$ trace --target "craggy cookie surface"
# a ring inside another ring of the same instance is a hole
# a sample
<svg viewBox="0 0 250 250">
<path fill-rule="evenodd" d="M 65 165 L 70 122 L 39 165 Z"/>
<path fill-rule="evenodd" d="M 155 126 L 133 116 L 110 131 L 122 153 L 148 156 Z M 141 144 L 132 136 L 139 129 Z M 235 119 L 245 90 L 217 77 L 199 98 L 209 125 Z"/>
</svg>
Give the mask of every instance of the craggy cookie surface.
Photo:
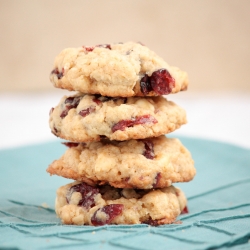
<svg viewBox="0 0 250 250">
<path fill-rule="evenodd" d="M 49 78 L 55 87 L 91 94 L 100 94 L 104 96 L 122 97 L 137 96 L 141 96 L 164 95 L 178 92 L 182 90 L 186 90 L 188 86 L 188 78 L 186 73 L 175 67 L 171 67 L 161 58 L 148 48 L 139 43 L 127 42 L 128 43 L 107 44 L 90 47 L 86 46 L 79 48 L 69 48 L 65 49 L 55 58 L 54 67 Z"/>
<path fill-rule="evenodd" d="M 67 178 L 86 182 L 90 184 L 106 184 L 119 188 L 137 188 L 142 189 L 161 188 L 169 186 L 175 182 L 186 182 L 192 180 L 196 172 L 192 158 L 190 153 L 181 143 L 178 139 L 168 138 L 164 136 L 153 138 L 149 138 L 142 140 L 132 140 L 121 142 L 104 140 L 106 141 L 84 143 L 80 144 L 76 143 L 66 143 L 69 147 L 61 158 L 55 161 L 48 167 L 47 172 Z"/>
<path fill-rule="evenodd" d="M 80 93 L 70 97 L 64 96 L 57 107 L 51 109 L 49 122 L 52 132 L 57 136 L 70 141 L 80 142 L 93 141 L 97 141 L 101 138 L 105 137 L 111 140 L 118 140 L 120 141 L 132 139 L 140 139 L 150 137 L 154 137 L 172 132 L 187 122 L 185 110 L 161 96 L 155 97 L 141 97 L 117 98 L 105 97 L 97 95 L 85 95 Z"/>
<path fill-rule="evenodd" d="M 172 186 L 161 189 L 148 190 L 118 189 L 107 186 L 91 186 L 83 182 L 75 182 L 61 187 L 57 190 L 56 207 L 56 212 L 63 224 L 88 225 L 100 226 L 107 224 L 139 224 L 144 223 L 156 226 L 157 225 L 173 223 L 178 215 L 183 211 L 186 211 L 186 199 L 184 193 L 179 189 Z"/>
</svg>

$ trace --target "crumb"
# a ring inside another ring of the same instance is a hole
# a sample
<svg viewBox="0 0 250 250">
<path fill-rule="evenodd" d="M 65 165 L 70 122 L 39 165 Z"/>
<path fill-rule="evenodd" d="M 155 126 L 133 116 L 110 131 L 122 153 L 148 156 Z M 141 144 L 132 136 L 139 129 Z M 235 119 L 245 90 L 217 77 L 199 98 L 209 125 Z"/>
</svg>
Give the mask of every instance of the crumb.
<svg viewBox="0 0 250 250">
<path fill-rule="evenodd" d="M 173 222 L 173 224 L 182 224 L 182 221 L 178 220 L 178 221 Z"/>
<path fill-rule="evenodd" d="M 40 205 L 44 208 L 49 208 L 49 205 L 45 202 Z"/>
</svg>

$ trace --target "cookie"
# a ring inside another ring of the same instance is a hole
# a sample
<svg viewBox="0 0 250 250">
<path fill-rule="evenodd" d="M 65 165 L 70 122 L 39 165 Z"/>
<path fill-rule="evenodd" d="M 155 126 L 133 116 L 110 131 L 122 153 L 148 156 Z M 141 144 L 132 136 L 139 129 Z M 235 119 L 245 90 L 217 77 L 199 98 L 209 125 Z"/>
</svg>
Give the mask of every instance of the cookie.
<svg viewBox="0 0 250 250">
<path fill-rule="evenodd" d="M 182 71 L 176 67 L 171 67 L 161 58 L 148 48 L 139 43 L 127 42 L 128 43 L 107 44 L 99 45 L 91 47 L 87 46 L 83 46 L 79 48 L 69 48 L 65 49 L 55 58 L 54 67 L 50 75 L 50 79 L 55 87 L 64 89 L 77 91 L 89 94 L 100 94 L 104 96 L 120 97 L 141 96 L 145 96 L 166 95 L 172 93 L 176 93 L 182 90 L 186 90 L 188 86 L 188 78 L 187 73 Z"/>
<path fill-rule="evenodd" d="M 119 189 L 111 187 L 107 185 L 103 186 L 91 186 L 83 182 L 76 182 L 60 187 L 57 191 L 57 193 L 55 209 L 58 216 L 61 220 L 63 224 L 88 225 L 101 226 L 107 224 L 137 224 L 146 223 L 154 226 L 173 223 L 181 212 L 186 210 L 186 204 L 187 202 L 184 193 L 179 189 L 172 186 L 161 189 L 142 190 L 128 189 Z"/>
<path fill-rule="evenodd" d="M 193 179 L 196 172 L 193 160 L 190 153 L 181 143 L 178 139 L 168 138 L 164 136 L 153 138 L 149 138 L 142 140 L 131 140 L 122 142 L 105 140 L 99 142 L 77 143 L 65 143 L 69 147 L 60 159 L 56 160 L 47 168 L 47 172 L 53 175 L 58 175 L 67 178 L 86 182 L 92 185 L 96 184 L 100 185 L 107 184 L 119 188 L 135 188 L 142 189 L 161 188 L 169 186 L 176 182 L 187 182 Z"/>
<path fill-rule="evenodd" d="M 103 138 L 107 138 L 111 140 L 118 140 L 120 141 L 132 139 L 140 139 L 150 137 L 154 137 L 172 132 L 187 122 L 185 110 L 161 96 L 155 97 L 141 97 L 117 98 L 105 97 L 97 95 L 85 95 L 79 93 L 70 97 L 64 96 L 61 100 L 59 105 L 51 109 L 49 122 L 51 130 L 55 135 L 66 140 L 78 142 L 93 141 L 97 141 Z"/>
</svg>

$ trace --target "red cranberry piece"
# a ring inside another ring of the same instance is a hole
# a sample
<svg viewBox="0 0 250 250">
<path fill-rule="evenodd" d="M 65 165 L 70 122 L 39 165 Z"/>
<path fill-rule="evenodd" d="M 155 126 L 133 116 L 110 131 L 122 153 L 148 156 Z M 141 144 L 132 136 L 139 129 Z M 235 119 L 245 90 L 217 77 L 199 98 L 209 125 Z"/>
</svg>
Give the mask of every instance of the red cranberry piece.
<svg viewBox="0 0 250 250">
<path fill-rule="evenodd" d="M 94 100 L 93 98 L 93 102 L 94 102 L 98 105 L 99 105 L 104 102 L 106 102 L 112 99 L 113 98 L 99 95 L 95 95 Z"/>
<path fill-rule="evenodd" d="M 61 118 L 63 118 L 67 116 L 69 109 L 65 109 L 65 111 L 64 109 L 60 115 Z"/>
<path fill-rule="evenodd" d="M 156 93 L 160 95 L 165 95 L 171 93 L 172 90 L 175 86 L 175 80 L 166 69 L 160 69 L 158 70 L 153 72 L 151 76 L 149 77 L 147 74 L 141 79 L 140 84 L 141 92 L 145 95 L 146 95 L 151 91 L 153 90 Z"/>
<path fill-rule="evenodd" d="M 79 143 L 73 142 L 62 142 L 62 144 L 70 148 L 75 147 L 76 147 L 80 144 Z"/>
<path fill-rule="evenodd" d="M 66 98 L 64 102 L 65 104 L 65 108 L 62 112 L 60 116 L 61 118 L 65 118 L 63 117 L 67 116 L 69 110 L 73 108 L 76 108 L 78 105 L 81 99 L 81 97 L 69 97 L 67 98 Z"/>
<path fill-rule="evenodd" d="M 122 120 L 120 121 L 111 128 L 112 132 L 114 132 L 118 130 L 124 131 L 127 127 L 132 127 L 134 125 L 134 121 L 132 120 Z"/>
<path fill-rule="evenodd" d="M 91 186 L 85 183 L 81 183 L 76 185 L 75 185 L 70 188 L 66 197 L 67 202 L 69 203 L 72 195 L 75 192 L 80 192 L 82 196 L 82 199 L 79 201 L 78 206 L 81 206 L 86 208 L 87 210 L 95 205 L 94 196 L 98 194 L 99 193 L 99 189 Z"/>
<path fill-rule="evenodd" d="M 185 214 L 189 213 L 188 207 L 186 206 L 185 206 L 181 213 L 181 214 Z"/>
<path fill-rule="evenodd" d="M 102 102 L 98 99 L 94 98 L 93 101 L 94 102 L 98 105 L 100 105 Z"/>
<path fill-rule="evenodd" d="M 52 132 L 53 134 L 57 136 L 58 131 L 56 127 L 54 125 Z"/>
<path fill-rule="evenodd" d="M 150 77 L 147 75 L 146 75 L 141 79 L 140 83 L 140 87 L 141 91 L 144 95 L 146 95 L 151 91 L 153 90 L 152 85 L 151 87 Z"/>
<path fill-rule="evenodd" d="M 52 70 L 51 74 L 55 74 L 59 80 L 60 79 L 63 77 L 64 73 L 64 68 L 62 68 L 62 72 L 59 71 L 58 68 L 56 68 Z"/>
<path fill-rule="evenodd" d="M 88 108 L 80 111 L 79 114 L 80 115 L 83 117 L 85 117 L 91 113 L 92 113 L 96 110 L 94 106 L 91 106 Z"/>
<path fill-rule="evenodd" d="M 146 158 L 150 159 L 154 159 L 155 154 L 154 153 L 154 144 L 150 141 L 146 140 L 144 141 L 145 149 L 145 150 L 143 154 Z"/>
<path fill-rule="evenodd" d="M 175 80 L 166 69 L 160 69 L 154 72 L 153 73 L 150 78 L 151 85 L 153 89 L 157 94 L 161 95 L 165 95 L 171 93 L 172 90 L 175 86 Z"/>
<path fill-rule="evenodd" d="M 67 104 L 72 104 L 74 101 L 75 97 L 69 97 L 65 99 L 64 103 Z"/>
<path fill-rule="evenodd" d="M 111 50 L 111 48 L 110 44 L 99 44 L 101 45 L 91 46 L 83 46 L 83 49 L 84 47 L 86 51 L 89 52 L 93 51 L 96 47 L 99 47 L 109 49 Z"/>
<path fill-rule="evenodd" d="M 130 179 L 130 177 L 126 177 L 125 179 L 124 177 L 124 181 L 128 183 L 128 182 Z"/>
<path fill-rule="evenodd" d="M 158 220 L 149 219 L 143 222 L 143 223 L 147 224 L 151 226 L 158 226 L 159 224 L 158 225 Z"/>
<path fill-rule="evenodd" d="M 95 47 L 87 46 L 83 46 L 83 49 L 84 47 L 86 51 L 89 52 L 93 51 Z"/>
<path fill-rule="evenodd" d="M 111 221 L 116 217 L 122 213 L 124 206 L 123 204 L 113 204 L 105 206 L 104 207 L 97 210 L 93 215 L 91 219 L 91 223 L 95 226 L 102 226 L 100 225 L 110 224 Z M 98 211 L 100 211 L 106 214 L 107 217 L 104 221 L 102 218 L 98 218 L 97 215 Z"/>
<path fill-rule="evenodd" d="M 53 106 L 50 110 L 49 114 L 50 116 L 53 112 L 54 110 Z"/>
<path fill-rule="evenodd" d="M 130 120 L 122 120 L 117 123 L 114 125 L 113 126 L 111 130 L 114 132 L 118 130 L 124 131 L 127 127 L 133 127 L 134 125 L 138 125 L 148 123 L 156 123 L 158 122 L 153 116 L 149 115 L 142 115 L 144 116 L 139 116 Z"/>
<path fill-rule="evenodd" d="M 144 116 L 140 116 L 136 117 L 134 124 L 134 125 L 138 125 L 148 123 L 154 123 L 154 124 L 158 122 L 153 116 L 149 115 L 142 115 Z"/>
<path fill-rule="evenodd" d="M 70 108 L 76 108 L 78 105 L 81 99 L 81 97 L 70 97 L 66 98 L 64 103 L 70 106 L 72 107 Z"/>
<path fill-rule="evenodd" d="M 161 178 L 162 177 L 160 172 L 158 172 L 155 178 L 155 183 L 153 184 L 153 188 L 157 188 L 159 184 L 159 182 Z"/>
</svg>

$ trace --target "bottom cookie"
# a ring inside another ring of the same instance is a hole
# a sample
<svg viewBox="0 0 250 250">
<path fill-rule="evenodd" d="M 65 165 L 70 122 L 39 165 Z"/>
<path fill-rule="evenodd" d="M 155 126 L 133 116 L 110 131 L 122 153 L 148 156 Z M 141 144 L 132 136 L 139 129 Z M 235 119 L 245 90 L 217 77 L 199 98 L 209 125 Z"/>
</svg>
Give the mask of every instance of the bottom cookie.
<svg viewBox="0 0 250 250">
<path fill-rule="evenodd" d="M 107 224 L 137 224 L 146 223 L 154 226 L 173 223 L 181 212 L 186 211 L 186 205 L 187 201 L 185 195 L 180 189 L 173 186 L 159 189 L 142 190 L 140 189 L 126 189 L 115 188 L 108 185 L 98 186 L 91 186 L 83 182 L 74 182 L 61 187 L 57 190 L 56 205 L 55 204 L 56 213 L 61 220 L 63 224 L 88 225 L 100 226 Z"/>
</svg>

